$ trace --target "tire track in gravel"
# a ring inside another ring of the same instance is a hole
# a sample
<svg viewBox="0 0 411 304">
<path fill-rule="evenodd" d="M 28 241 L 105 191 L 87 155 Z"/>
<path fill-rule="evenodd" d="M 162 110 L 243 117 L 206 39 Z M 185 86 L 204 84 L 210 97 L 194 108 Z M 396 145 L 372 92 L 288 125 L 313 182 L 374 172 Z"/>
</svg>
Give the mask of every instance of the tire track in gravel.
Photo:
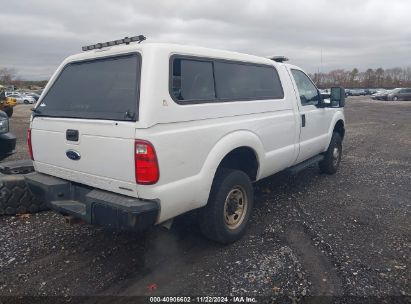
<svg viewBox="0 0 411 304">
<path fill-rule="evenodd" d="M 312 292 L 315 296 L 341 296 L 343 292 L 342 282 L 335 268 L 325 255 L 323 255 L 319 249 L 312 243 L 312 239 L 306 231 L 305 227 L 299 222 L 295 222 L 286 228 L 285 235 L 286 233 L 286 239 L 290 246 L 297 254 L 300 259 L 300 261 L 308 274 L 312 284 Z M 321 303 L 328 303 L 332 299 L 328 297 L 327 298 L 323 298 Z"/>
</svg>

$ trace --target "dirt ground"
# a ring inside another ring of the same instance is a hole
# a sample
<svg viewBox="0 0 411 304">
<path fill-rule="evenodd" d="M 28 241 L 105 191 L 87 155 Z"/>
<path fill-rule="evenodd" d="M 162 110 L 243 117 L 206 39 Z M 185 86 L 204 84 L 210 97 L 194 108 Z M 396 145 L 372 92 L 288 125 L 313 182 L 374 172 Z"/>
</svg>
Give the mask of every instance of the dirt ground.
<svg viewBox="0 0 411 304">
<path fill-rule="evenodd" d="M 178 217 L 170 232 L 159 226 L 143 234 L 114 232 L 84 224 L 68 225 L 62 216 L 49 211 L 27 217 L 0 217 L 0 296 L 55 295 L 68 300 L 94 302 L 92 296 L 145 295 L 160 296 L 235 296 L 240 295 L 257 296 L 265 295 L 277 299 L 295 300 L 305 295 L 324 296 L 320 298 L 323 303 L 343 303 L 368 299 L 391 302 L 408 302 L 411 294 L 411 227 L 410 207 L 411 201 L 411 102 L 375 102 L 366 97 L 352 97 L 347 100 L 346 110 L 347 126 L 343 158 L 339 172 L 332 176 L 320 174 L 317 167 L 311 167 L 292 178 L 280 173 L 255 184 L 256 201 L 251 224 L 245 237 L 237 243 L 227 246 L 218 245 L 203 238 L 196 225 L 196 213 Z M 11 159 L 27 158 L 26 134 L 30 106 L 17 106 L 11 122 L 12 131 L 18 136 L 18 152 Z M 99 297 L 103 301 L 110 303 L 112 298 Z M 128 298 L 115 298 L 118 303 Z"/>
</svg>

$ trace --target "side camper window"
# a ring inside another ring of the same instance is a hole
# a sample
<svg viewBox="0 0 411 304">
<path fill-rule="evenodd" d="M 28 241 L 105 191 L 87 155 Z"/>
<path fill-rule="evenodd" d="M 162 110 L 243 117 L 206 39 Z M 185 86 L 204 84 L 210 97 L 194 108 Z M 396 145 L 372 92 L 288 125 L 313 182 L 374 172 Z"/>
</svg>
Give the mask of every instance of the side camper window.
<svg viewBox="0 0 411 304">
<path fill-rule="evenodd" d="M 171 57 L 170 94 L 177 103 L 182 104 L 222 102 L 275 99 L 282 99 L 284 94 L 280 79 L 277 71 L 274 66 L 224 60 L 206 58 L 178 57 Z"/>
</svg>

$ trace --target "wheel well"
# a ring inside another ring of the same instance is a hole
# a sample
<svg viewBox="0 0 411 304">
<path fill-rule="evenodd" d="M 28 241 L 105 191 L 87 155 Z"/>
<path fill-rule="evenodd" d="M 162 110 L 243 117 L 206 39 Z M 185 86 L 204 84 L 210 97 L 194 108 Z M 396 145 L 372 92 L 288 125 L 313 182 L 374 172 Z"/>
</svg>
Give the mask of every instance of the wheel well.
<svg viewBox="0 0 411 304">
<path fill-rule="evenodd" d="M 253 149 L 248 147 L 240 147 L 233 150 L 225 156 L 217 168 L 224 168 L 235 169 L 240 170 L 246 173 L 249 177 L 251 181 L 255 181 L 257 176 L 258 166 L 259 166 L 257 158 L 255 153 Z"/>
<path fill-rule="evenodd" d="M 339 120 L 336 124 L 333 130 L 333 132 L 335 132 L 339 133 L 342 139 L 344 139 L 345 134 L 345 130 L 344 123 L 342 120 Z"/>
</svg>

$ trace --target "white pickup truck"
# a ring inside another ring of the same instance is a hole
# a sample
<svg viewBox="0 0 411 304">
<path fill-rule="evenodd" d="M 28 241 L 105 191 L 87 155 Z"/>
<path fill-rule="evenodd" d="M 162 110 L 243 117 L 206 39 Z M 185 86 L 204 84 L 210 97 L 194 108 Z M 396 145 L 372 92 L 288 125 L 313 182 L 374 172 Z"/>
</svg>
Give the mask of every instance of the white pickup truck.
<svg viewBox="0 0 411 304">
<path fill-rule="evenodd" d="M 340 164 L 344 134 L 344 88 L 332 88 L 331 100 L 324 101 L 316 87 L 304 71 L 277 58 L 271 59 L 233 52 L 189 46 L 151 43 L 129 44 L 130 38 L 120 40 L 84 47 L 85 52 L 71 56 L 64 60 L 52 77 L 34 109 L 28 134 L 29 147 L 36 173 L 26 177 L 32 192 L 56 211 L 80 218 L 89 223 L 119 229 L 140 229 L 165 222 L 191 210 L 198 209 L 198 221 L 205 236 L 218 242 L 229 243 L 238 239 L 244 234 L 253 205 L 253 182 L 288 168 L 298 170 L 318 161 L 322 172 L 334 174 Z"/>
</svg>

